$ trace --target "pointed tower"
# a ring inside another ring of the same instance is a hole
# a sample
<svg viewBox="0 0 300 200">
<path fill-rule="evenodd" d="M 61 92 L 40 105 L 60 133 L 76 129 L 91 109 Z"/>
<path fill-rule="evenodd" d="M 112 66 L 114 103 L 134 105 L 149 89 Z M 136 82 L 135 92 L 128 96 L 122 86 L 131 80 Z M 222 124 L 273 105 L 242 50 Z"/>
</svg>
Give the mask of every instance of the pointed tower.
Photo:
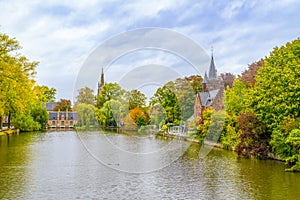
<svg viewBox="0 0 300 200">
<path fill-rule="evenodd" d="M 103 68 L 102 66 L 102 71 L 101 75 L 100 82 L 98 82 L 98 89 L 97 94 L 99 95 L 101 90 L 102 90 L 103 87 L 105 83 L 104 82 L 104 73 Z"/>
<path fill-rule="evenodd" d="M 209 72 L 208 76 L 209 80 L 213 80 L 217 79 L 217 72 L 214 61 L 213 54 L 213 49 L 212 47 L 212 52 L 211 61 L 210 65 Z"/>
<path fill-rule="evenodd" d="M 204 92 L 208 92 L 208 85 L 207 87 L 208 79 L 206 71 L 204 77 L 202 84 L 202 91 Z"/>
</svg>

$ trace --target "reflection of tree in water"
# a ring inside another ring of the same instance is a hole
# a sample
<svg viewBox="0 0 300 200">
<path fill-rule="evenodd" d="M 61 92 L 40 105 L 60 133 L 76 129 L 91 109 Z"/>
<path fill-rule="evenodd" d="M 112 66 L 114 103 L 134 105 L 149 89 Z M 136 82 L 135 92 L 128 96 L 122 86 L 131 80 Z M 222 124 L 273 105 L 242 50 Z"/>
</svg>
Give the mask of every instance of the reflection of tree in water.
<svg viewBox="0 0 300 200">
<path fill-rule="evenodd" d="M 192 159 L 198 159 L 199 157 L 200 150 L 201 146 L 199 143 L 191 143 L 190 145 L 182 156 L 183 158 Z"/>
<path fill-rule="evenodd" d="M 0 199 L 14 199 L 20 197 L 20 193 L 27 190 L 23 188 L 26 187 L 27 183 L 28 167 L 27 168 L 29 157 L 27 153 L 31 151 L 30 144 L 33 140 L 35 133 L 23 133 L 19 135 L 0 136 Z"/>
</svg>

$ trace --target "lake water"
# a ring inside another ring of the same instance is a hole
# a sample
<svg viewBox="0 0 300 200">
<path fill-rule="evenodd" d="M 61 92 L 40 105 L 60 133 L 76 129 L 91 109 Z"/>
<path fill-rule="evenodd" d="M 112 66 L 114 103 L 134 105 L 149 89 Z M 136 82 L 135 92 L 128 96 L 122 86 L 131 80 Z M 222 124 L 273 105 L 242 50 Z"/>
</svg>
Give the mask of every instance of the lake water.
<svg viewBox="0 0 300 200">
<path fill-rule="evenodd" d="M 290 173 L 284 172 L 284 163 L 268 160 L 241 159 L 233 152 L 212 148 L 206 156 L 201 156 L 202 148 L 198 144 L 153 137 L 137 137 L 119 134 L 95 132 L 77 133 L 72 131 L 64 132 L 24 133 L 7 137 L 0 135 L 0 199 L 153 199 L 284 199 L 300 199 L 300 173 Z"/>
</svg>

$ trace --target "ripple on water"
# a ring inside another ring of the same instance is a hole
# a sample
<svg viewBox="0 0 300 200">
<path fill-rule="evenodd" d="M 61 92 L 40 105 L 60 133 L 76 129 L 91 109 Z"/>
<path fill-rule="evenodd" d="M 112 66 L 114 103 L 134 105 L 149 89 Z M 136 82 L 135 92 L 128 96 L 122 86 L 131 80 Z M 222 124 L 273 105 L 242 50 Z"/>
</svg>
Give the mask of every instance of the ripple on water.
<svg viewBox="0 0 300 200">
<path fill-rule="evenodd" d="M 214 149 L 204 158 L 199 158 L 199 152 L 200 146 L 194 144 L 189 147 L 185 153 L 170 165 L 162 169 L 149 173 L 139 174 L 120 172 L 97 162 L 86 150 L 82 145 L 75 132 L 52 132 L 48 133 L 29 133 L 16 136 L 11 136 L 9 145 L 1 140 L 0 151 L 0 198 L 7 199 L 152 199 L 273 199 L 297 199 L 300 195 L 300 174 L 284 173 L 282 164 L 272 161 L 254 161 L 243 159 L 238 159 L 233 152 Z M 116 144 L 124 141 L 123 147 L 130 151 L 144 152 L 150 149 L 155 150 L 160 148 L 164 145 L 164 141 L 151 138 L 132 138 L 127 136 L 113 134 L 108 137 Z M 83 139 L 95 139 L 100 140 L 107 136 L 100 133 L 88 133 Z M 114 155 L 102 146 L 101 151 L 108 156 Z M 138 145 L 141 140 L 147 145 Z"/>
</svg>

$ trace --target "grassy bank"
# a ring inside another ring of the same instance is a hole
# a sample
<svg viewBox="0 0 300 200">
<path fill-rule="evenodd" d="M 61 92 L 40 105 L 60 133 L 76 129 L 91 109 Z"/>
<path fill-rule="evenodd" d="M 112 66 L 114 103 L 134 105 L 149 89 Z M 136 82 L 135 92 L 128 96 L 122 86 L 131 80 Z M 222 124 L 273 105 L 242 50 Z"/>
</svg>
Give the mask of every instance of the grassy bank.
<svg viewBox="0 0 300 200">
<path fill-rule="evenodd" d="M 5 135 L 9 135 L 17 133 L 18 135 L 19 131 L 18 129 L 12 129 L 14 130 L 8 129 L 10 130 L 4 130 L 0 131 L 0 136 Z"/>
</svg>

